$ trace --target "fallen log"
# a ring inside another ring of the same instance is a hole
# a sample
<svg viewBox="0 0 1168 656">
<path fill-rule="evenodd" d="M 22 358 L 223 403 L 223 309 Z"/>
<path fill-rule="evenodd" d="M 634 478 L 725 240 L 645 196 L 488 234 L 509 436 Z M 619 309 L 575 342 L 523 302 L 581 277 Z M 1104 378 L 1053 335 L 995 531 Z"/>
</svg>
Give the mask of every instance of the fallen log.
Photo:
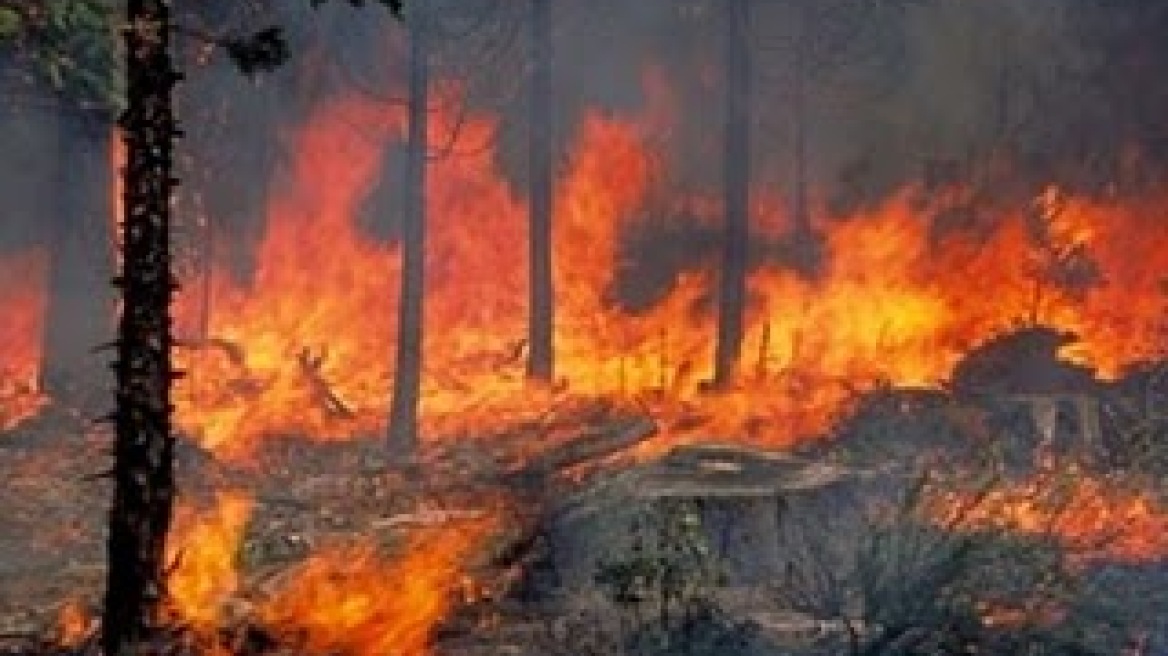
<svg viewBox="0 0 1168 656">
<path fill-rule="evenodd" d="M 543 453 L 521 465 L 515 473 L 520 479 L 541 478 L 615 455 L 636 446 L 657 434 L 658 427 L 652 419 L 645 417 L 634 417 L 582 433 L 578 438 L 568 441 L 561 446 Z"/>
</svg>

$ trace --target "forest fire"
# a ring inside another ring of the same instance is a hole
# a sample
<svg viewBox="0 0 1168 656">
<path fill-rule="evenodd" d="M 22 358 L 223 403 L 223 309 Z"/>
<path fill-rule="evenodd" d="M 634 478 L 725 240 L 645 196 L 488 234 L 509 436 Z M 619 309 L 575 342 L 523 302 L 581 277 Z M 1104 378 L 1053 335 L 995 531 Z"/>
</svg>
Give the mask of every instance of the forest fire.
<svg viewBox="0 0 1168 656">
<path fill-rule="evenodd" d="M 555 262 L 558 370 L 571 393 L 636 400 L 655 409 L 669 443 L 693 434 L 724 434 L 761 444 L 784 445 L 825 430 L 856 392 L 878 383 L 921 386 L 941 385 L 962 355 L 984 340 L 1018 325 L 1040 323 L 1079 335 L 1081 340 L 1062 355 L 1108 376 L 1162 352 L 1164 292 L 1160 275 L 1168 255 L 1160 199 L 1088 199 L 1051 188 L 1029 207 L 1000 207 L 943 228 L 939 219 L 954 194 L 930 200 L 921 190 L 907 189 L 873 208 L 819 222 L 826 239 L 824 272 L 810 281 L 765 258 L 753 269 L 742 386 L 717 396 L 701 393 L 711 360 L 714 320 L 712 263 L 698 258 L 684 266 L 649 307 L 629 309 L 617 299 L 623 240 L 630 230 L 655 219 L 651 195 L 664 166 L 647 145 L 667 112 L 650 107 L 640 119 L 593 114 L 582 122 L 556 202 Z M 183 355 L 193 381 L 178 393 L 180 423 L 220 455 L 242 457 L 265 435 L 306 435 L 326 441 L 382 432 L 391 375 L 398 257 L 396 247 L 361 228 L 361 205 L 379 180 L 384 150 L 400 137 L 400 109 L 351 99 L 331 103 L 312 117 L 294 141 L 298 159 L 275 184 L 253 282 L 243 286 L 222 270 L 216 272 L 209 334 Z M 463 432 L 485 415 L 493 422 L 531 412 L 543 402 L 523 383 L 522 356 L 526 300 L 525 215 L 487 148 L 435 160 L 428 195 L 433 217 L 428 267 L 426 370 L 422 407 L 429 436 Z M 474 114 L 461 126 L 455 150 L 489 142 L 498 120 Z M 676 202 L 700 223 L 717 203 L 697 196 Z M 438 117 L 432 141 L 441 143 L 457 119 Z M 774 232 L 782 215 L 757 216 L 760 233 Z"/>
<path fill-rule="evenodd" d="M 36 250 L 10 256 L 0 256 L 0 280 L 23 280 L 22 284 L 6 286 L 0 290 L 0 306 L 6 309 L 6 319 L 0 327 L 0 431 L 7 430 L 36 413 L 47 401 L 40 388 L 39 384 L 44 319 L 47 301 L 47 259 L 44 253 Z"/>
<path fill-rule="evenodd" d="M 260 611 L 261 622 L 282 640 L 314 653 L 342 653 L 367 656 L 390 654 L 421 656 L 428 654 L 432 630 L 447 617 L 454 604 L 473 591 L 472 580 L 465 570 L 466 561 L 482 551 L 484 543 L 494 529 L 492 520 L 481 520 L 422 531 L 411 538 L 399 558 L 387 559 L 369 545 L 335 549 L 318 554 L 290 573 L 286 584 Z"/>
<path fill-rule="evenodd" d="M 245 588 L 244 537 L 254 502 L 243 492 L 221 492 L 207 509 L 184 502 L 176 512 L 176 527 L 169 549 L 172 566 L 167 577 L 168 611 L 175 626 L 184 628 L 202 656 L 227 656 L 240 651 L 233 631 L 250 626 L 269 635 L 276 643 L 311 653 L 418 656 L 428 655 L 432 633 L 457 604 L 473 601 L 480 585 L 470 571 L 474 560 L 481 555 L 500 522 L 486 512 L 445 525 L 415 530 L 388 556 L 369 537 L 347 545 L 324 546 L 268 584 L 262 597 L 250 603 L 240 601 Z M 72 600 L 63 605 L 57 615 L 55 644 L 76 649 L 92 637 L 97 621 L 80 601 Z"/>
<path fill-rule="evenodd" d="M 281 7 L 74 0 L 0 1 L 0 88 L 5 96 L 0 242 L 0 424 L 0 656 L 171 654 L 186 656 L 394 656 L 710 654 L 888 656 L 910 654 L 1168 655 L 1168 99 L 1156 84 L 1168 62 L 1168 2 L 1107 3 L 687 0 L 659 3 L 349 1 Z"/>
</svg>

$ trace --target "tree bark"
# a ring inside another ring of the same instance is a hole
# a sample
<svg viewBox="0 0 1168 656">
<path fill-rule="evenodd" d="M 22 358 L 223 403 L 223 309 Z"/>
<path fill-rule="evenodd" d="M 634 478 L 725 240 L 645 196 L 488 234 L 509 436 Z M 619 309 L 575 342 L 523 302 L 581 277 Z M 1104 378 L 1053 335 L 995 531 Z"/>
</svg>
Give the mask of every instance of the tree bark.
<svg viewBox="0 0 1168 656">
<path fill-rule="evenodd" d="M 47 218 L 49 226 L 50 278 L 44 337 L 45 348 L 42 369 L 42 383 L 55 401 L 88 414 L 100 410 L 91 405 L 97 391 L 104 391 L 109 385 L 104 379 L 107 370 L 92 350 L 108 340 L 112 326 L 113 306 L 108 283 L 114 272 L 109 249 L 113 227 L 112 214 L 111 135 L 110 118 L 103 112 L 78 108 L 66 100 L 58 116 L 58 166 L 54 214 Z"/>
<path fill-rule="evenodd" d="M 392 457 L 406 461 L 412 460 L 417 455 L 418 437 L 418 408 L 420 400 L 422 364 L 425 238 L 426 208 L 425 200 L 428 121 L 427 113 L 429 76 L 428 43 L 430 14 L 427 0 L 416 0 L 409 6 L 407 18 L 410 32 L 410 58 L 405 206 L 402 234 L 402 271 L 399 306 L 397 347 L 387 443 Z"/>
<path fill-rule="evenodd" d="M 529 223 L 530 235 L 529 250 L 530 266 L 528 334 L 529 350 L 527 373 L 530 379 L 550 383 L 554 376 L 554 295 L 552 261 L 552 221 L 554 184 L 552 168 L 553 154 L 551 103 L 552 88 L 551 69 L 552 54 L 550 0 L 532 0 L 531 94 Z"/>
<path fill-rule="evenodd" d="M 749 23 L 749 0 L 725 0 L 725 54 L 726 80 L 725 114 L 724 205 L 725 218 L 720 286 L 719 319 L 715 357 L 714 383 L 717 388 L 732 384 L 740 357 L 744 328 L 749 230 L 750 134 L 750 57 L 747 30 Z"/>
<path fill-rule="evenodd" d="M 122 291 L 123 305 L 118 327 L 114 460 L 114 498 L 110 516 L 107 550 L 108 565 L 101 642 L 104 653 L 113 656 L 136 652 L 157 630 L 164 592 L 165 538 L 170 524 L 174 495 L 170 386 L 172 381 L 170 303 L 175 286 L 169 249 L 171 223 L 170 202 L 177 181 L 173 176 L 173 139 L 178 135 L 171 95 L 180 76 L 173 69 L 170 53 L 171 19 L 168 0 L 128 0 L 125 33 L 128 106 L 120 121 L 126 144 L 127 162 L 124 176 L 123 259 L 121 276 L 114 282 Z"/>
</svg>

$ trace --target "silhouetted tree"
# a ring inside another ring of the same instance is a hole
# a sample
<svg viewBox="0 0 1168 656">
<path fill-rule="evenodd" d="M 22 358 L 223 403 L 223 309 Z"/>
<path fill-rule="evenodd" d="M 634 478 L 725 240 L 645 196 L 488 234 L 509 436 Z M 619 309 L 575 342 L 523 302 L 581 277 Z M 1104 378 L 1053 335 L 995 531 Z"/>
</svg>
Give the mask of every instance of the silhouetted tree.
<svg viewBox="0 0 1168 656">
<path fill-rule="evenodd" d="M 871 51 L 868 31 L 879 22 L 875 20 L 880 11 L 897 2 L 893 0 L 781 0 L 765 5 L 775 12 L 752 25 L 751 37 L 760 49 L 779 55 L 782 64 L 765 71 L 773 74 L 769 86 L 785 97 L 791 137 L 791 183 L 789 188 L 791 228 L 787 260 L 792 267 L 806 275 L 815 275 L 821 266 L 822 250 L 821 237 L 814 232 L 811 202 L 811 155 L 814 121 L 819 113 L 815 107 L 816 95 L 832 85 L 831 78 L 846 67 L 854 69 L 857 59 L 878 56 Z"/>
<path fill-rule="evenodd" d="M 527 371 L 529 378 L 550 383 L 554 376 L 554 295 L 552 261 L 552 222 L 554 193 L 552 123 L 551 111 L 552 97 L 551 59 L 552 55 L 551 28 L 551 0 L 531 0 L 530 156 L 529 224 L 530 238 L 529 324 L 528 329 L 529 352 Z"/>
<path fill-rule="evenodd" d="M 175 492 L 173 465 L 174 439 L 171 429 L 171 388 L 177 375 L 172 366 L 171 300 L 177 284 L 172 271 L 171 244 L 171 202 L 178 180 L 174 175 L 173 146 L 179 133 L 173 109 L 173 89 L 182 76 L 174 68 L 171 52 L 172 34 L 175 30 L 169 0 L 130 0 L 126 3 L 125 44 L 126 107 L 119 121 L 125 143 L 126 161 L 123 177 L 122 266 L 114 285 L 123 293 L 116 340 L 115 387 L 114 499 L 110 514 L 101 644 L 106 655 L 137 653 L 156 631 L 165 594 L 165 542 L 171 519 Z M 242 72 L 252 74 L 282 64 L 288 53 L 279 29 L 270 27 L 246 38 L 216 40 Z"/>
<path fill-rule="evenodd" d="M 173 66 L 170 53 L 172 24 L 169 3 L 164 0 L 128 0 L 125 33 L 127 92 L 127 107 L 120 121 L 126 144 L 122 272 L 116 282 L 124 298 L 117 338 L 114 470 L 115 489 L 107 548 L 107 574 L 101 643 L 106 654 L 117 655 L 133 651 L 155 630 L 164 589 L 164 548 L 174 499 L 173 456 L 174 440 L 171 430 L 171 383 L 175 376 L 171 363 L 171 297 L 177 286 L 170 271 L 170 198 L 177 182 L 172 173 L 173 139 L 178 133 L 172 109 L 172 89 L 180 78 Z"/>
<path fill-rule="evenodd" d="M 101 373 L 100 362 L 92 351 L 108 335 L 112 306 L 107 283 L 112 274 L 108 237 L 110 233 L 111 185 L 109 161 L 112 137 L 111 122 L 120 101 L 110 28 L 113 11 L 111 3 L 101 0 L 65 0 L 29 2 L 0 1 L 0 37 L 17 65 L 33 73 L 31 86 L 48 90 L 53 96 L 57 130 L 56 193 L 47 215 L 42 218 L 50 264 L 41 376 L 45 388 L 56 402 L 75 408 L 84 397 L 77 393 L 94 390 Z"/>
<path fill-rule="evenodd" d="M 724 51 L 726 76 L 724 125 L 725 151 L 723 166 L 724 176 L 724 226 L 718 326 L 715 359 L 714 385 L 723 388 L 732 382 L 739 359 L 743 339 L 749 230 L 750 184 L 750 52 L 747 32 L 750 18 L 750 0 L 726 0 L 723 18 L 725 22 Z"/>
<path fill-rule="evenodd" d="M 425 195 L 428 136 L 429 46 L 430 21 L 429 0 L 414 0 L 406 10 L 406 23 L 409 29 L 410 47 L 407 156 L 405 192 L 406 198 L 401 244 L 403 261 L 400 291 L 397 344 L 388 433 L 389 448 L 392 456 L 408 459 L 415 455 L 418 439 L 418 408 L 420 400 L 423 356 L 423 308 L 425 273 L 425 230 L 426 214 Z"/>
</svg>

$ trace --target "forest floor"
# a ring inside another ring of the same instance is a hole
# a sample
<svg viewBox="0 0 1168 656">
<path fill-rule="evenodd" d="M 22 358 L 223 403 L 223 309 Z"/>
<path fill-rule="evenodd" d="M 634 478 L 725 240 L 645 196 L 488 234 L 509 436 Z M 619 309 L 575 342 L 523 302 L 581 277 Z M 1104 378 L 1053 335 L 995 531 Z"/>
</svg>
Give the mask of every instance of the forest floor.
<svg viewBox="0 0 1168 656">
<path fill-rule="evenodd" d="M 394 473 L 387 465 L 383 442 L 377 439 L 321 443 L 274 439 L 240 465 L 224 463 L 180 437 L 175 465 L 179 494 L 174 534 L 184 532 L 184 515 L 211 517 L 217 496 L 227 491 L 250 500 L 250 514 L 237 552 L 241 557 L 242 588 L 256 587 L 328 547 L 371 543 L 384 553 L 394 553 L 414 531 L 490 512 L 503 493 L 513 492 L 515 463 L 539 456 L 529 453 L 532 430 L 555 435 L 555 426 L 522 426 L 492 440 L 489 453 L 478 440 L 427 455 L 426 475 Z M 51 408 L 12 431 L 0 435 L 0 627 L 0 654 L 5 645 L 55 635 L 64 608 L 78 606 L 96 612 L 104 585 L 105 539 L 112 484 L 103 474 L 110 465 L 111 428 L 88 425 L 79 418 Z M 629 421 L 604 409 L 576 408 L 567 414 L 579 420 L 578 410 L 599 423 Z M 517 527 L 503 526 L 503 542 Z M 573 431 L 561 431 L 566 445 Z"/>
</svg>

